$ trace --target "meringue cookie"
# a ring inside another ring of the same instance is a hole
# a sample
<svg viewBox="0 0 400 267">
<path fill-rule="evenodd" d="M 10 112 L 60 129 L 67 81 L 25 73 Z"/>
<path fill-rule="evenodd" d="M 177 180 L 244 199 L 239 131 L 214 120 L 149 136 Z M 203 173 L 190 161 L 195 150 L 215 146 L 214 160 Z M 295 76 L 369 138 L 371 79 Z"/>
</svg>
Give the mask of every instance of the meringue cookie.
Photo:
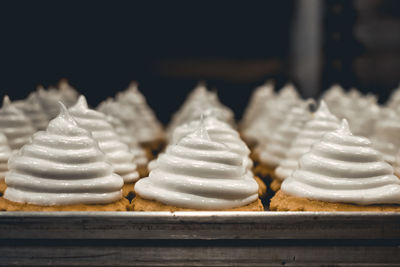
<svg viewBox="0 0 400 267">
<path fill-rule="evenodd" d="M 278 179 L 283 180 L 290 176 L 293 171 L 298 167 L 298 161 L 300 157 L 309 151 L 314 143 L 319 141 L 325 133 L 332 131 L 336 129 L 340 126 L 338 118 L 332 114 L 330 112 L 327 106 L 324 101 L 321 101 L 320 105 L 317 111 L 313 114 L 313 118 L 309 121 L 305 123 L 304 127 L 293 142 L 284 159 L 275 171 L 275 175 Z"/>
<path fill-rule="evenodd" d="M 85 96 L 80 96 L 76 104 L 69 109 L 71 116 L 75 119 L 79 126 L 91 132 L 95 140 L 98 141 L 100 149 L 105 152 L 107 158 L 113 166 L 115 173 L 116 173 L 123 177 L 125 183 L 129 183 L 134 182 L 139 179 L 139 175 L 136 169 L 136 165 L 133 161 L 134 156 L 129 150 L 128 146 L 122 142 L 111 124 L 107 122 L 105 115 L 103 113 L 89 109 L 86 100 Z"/>
<path fill-rule="evenodd" d="M 311 151 L 300 158 L 298 169 L 289 177 L 282 182 L 281 190 L 286 193 L 295 196 L 329 202 L 341 202 L 361 205 L 384 204 L 400 204 L 400 179 L 393 175 L 393 169 L 388 163 L 384 162 L 380 153 L 372 148 L 372 144 L 367 138 L 358 136 L 353 136 L 349 128 L 347 121 L 343 120 L 340 128 L 332 132 L 325 134 L 321 140 L 312 147 Z"/>
<path fill-rule="evenodd" d="M 29 119 L 25 116 L 23 112 L 15 107 L 11 102 L 7 95 L 3 99 L 3 104 L 0 110 L 0 132 L 4 133 L 8 140 L 9 145 L 12 150 L 17 150 L 23 146 L 24 144 L 28 143 L 31 137 L 34 132 L 34 129 Z"/>
<path fill-rule="evenodd" d="M 285 154 L 290 147 L 292 143 L 307 121 L 311 119 L 311 114 L 306 104 L 304 105 L 293 107 L 289 112 L 285 118 L 284 121 L 278 128 L 271 137 L 271 141 L 260 147 L 260 162 L 272 168 L 276 168 L 285 157 Z"/>
<path fill-rule="evenodd" d="M 29 118 L 31 122 L 33 127 L 37 130 L 44 130 L 46 129 L 49 122 L 48 118 L 45 112 L 40 104 L 36 99 L 32 93 L 31 95 L 29 95 L 27 99 L 22 101 L 14 102 L 16 107 L 21 110 L 22 110 L 25 115 L 25 116 Z"/>
<path fill-rule="evenodd" d="M 9 171 L 5 178 L 7 187 L 3 197 L 14 202 L 34 204 L 44 206 L 83 204 L 106 204 L 120 200 L 122 196 L 123 179 L 112 171 L 112 167 L 106 160 L 105 154 L 99 149 L 98 144 L 92 137 L 90 133 L 77 125 L 61 103 L 61 112 L 55 119 L 50 122 L 46 131 L 37 132 L 29 143 L 24 146 L 20 151 L 12 156 L 9 161 Z"/>
<path fill-rule="evenodd" d="M 292 84 L 287 84 L 282 88 L 276 96 L 265 103 L 264 107 L 259 116 L 250 124 L 248 128 L 243 131 L 245 138 L 256 143 L 260 145 L 264 145 L 269 142 L 274 133 L 279 126 L 283 123 L 285 116 L 282 116 L 282 114 L 286 114 L 292 107 L 302 105 L 302 101 L 299 96 L 295 88 Z"/>
<path fill-rule="evenodd" d="M 50 120 L 54 118 L 58 115 L 59 111 L 59 106 L 58 102 L 61 100 L 56 88 L 50 88 L 46 91 L 43 86 L 38 86 L 37 90 L 34 94 L 33 92 L 33 97 L 36 98 L 39 103 L 40 103 L 48 118 Z"/>
<path fill-rule="evenodd" d="M 396 111 L 392 110 L 387 110 L 386 117 L 383 117 L 376 123 L 373 136 L 371 138 L 374 148 L 381 152 L 383 155 L 385 160 L 391 164 L 393 164 L 395 160 L 396 153 L 400 150 L 400 115 Z"/>
<path fill-rule="evenodd" d="M 6 136 L 2 133 L 0 131 L 0 180 L 4 179 L 5 176 L 8 171 L 8 161 L 12 153 L 7 140 Z"/>
<path fill-rule="evenodd" d="M 244 206 L 258 200 L 258 185 L 251 174 L 247 170 L 243 164 L 242 157 L 228 150 L 227 146 L 217 142 L 211 141 L 206 129 L 202 126 L 196 131 L 181 139 L 177 144 L 168 146 L 166 153 L 160 155 L 157 160 L 158 167 L 151 171 L 149 177 L 139 180 L 135 186 L 135 191 L 140 197 L 151 200 L 155 200 L 168 205 L 184 208 L 207 210 L 214 209 L 227 209 Z"/>
<path fill-rule="evenodd" d="M 244 112 L 244 113 L 241 124 L 241 128 L 244 129 L 248 127 L 260 114 L 262 111 L 264 106 L 270 99 L 275 97 L 274 89 L 274 85 L 270 80 L 263 85 L 256 88 L 250 98 L 250 99 L 249 103 Z"/>
</svg>

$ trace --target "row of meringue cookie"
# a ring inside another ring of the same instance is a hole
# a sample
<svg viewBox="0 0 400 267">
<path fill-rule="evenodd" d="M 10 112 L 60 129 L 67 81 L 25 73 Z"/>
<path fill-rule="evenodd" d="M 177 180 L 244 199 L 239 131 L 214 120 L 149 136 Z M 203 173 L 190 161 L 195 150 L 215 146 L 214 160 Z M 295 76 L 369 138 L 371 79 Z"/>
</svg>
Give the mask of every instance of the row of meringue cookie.
<svg viewBox="0 0 400 267">
<path fill-rule="evenodd" d="M 82 95 L 76 105 L 70 108 L 70 112 L 74 115 L 74 120 L 78 121 L 79 126 L 89 130 L 102 150 L 106 153 L 106 158 L 112 165 L 112 169 L 123 177 L 125 184 L 133 184 L 138 180 L 139 175 L 136 169 L 136 164 L 139 165 L 139 170 L 144 177 L 147 173 L 147 159 L 145 154 L 136 141 L 128 132 L 125 127 L 119 120 L 88 108 L 85 98 Z M 34 131 L 31 126 L 31 123 L 18 108 L 5 97 L 3 106 L 0 110 L 0 132 L 5 132 L 10 138 L 15 151 L 30 140 Z M 133 190 L 133 186 L 128 186 L 129 191 L 123 194 L 130 194 Z"/>
<path fill-rule="evenodd" d="M 323 145 L 324 153 L 314 157 L 309 157 L 321 142 L 324 144 L 325 136 L 330 136 L 330 132 L 339 127 L 339 120 L 330 113 L 325 103 L 322 101 L 317 111 L 312 114 L 301 102 L 292 105 L 280 126 L 274 129 L 268 141 L 255 149 L 258 156 L 259 164 L 256 168 L 255 173 L 266 174 L 273 179 L 271 186 L 274 190 L 274 181 L 278 181 L 279 185 L 275 190 L 279 190 L 281 181 L 285 180 L 283 191 L 296 196 L 331 202 L 348 202 L 362 205 L 377 204 L 400 204 L 399 186 L 400 182 L 393 174 L 393 169 L 389 164 L 385 163 L 379 153 L 372 148 L 372 143 L 363 137 L 352 136 L 345 121 L 342 125 L 340 134 L 353 137 L 343 137 L 338 144 Z M 285 179 L 288 177 L 291 185 L 290 189 Z M 268 127 L 268 120 L 265 120 L 265 127 Z"/>
<path fill-rule="evenodd" d="M 322 98 L 328 105 L 332 109 L 332 113 L 340 119 L 345 118 L 349 121 L 350 127 L 355 134 L 369 137 L 373 142 L 374 147 L 384 154 L 385 160 L 393 164 L 396 156 L 400 150 L 400 111 L 396 105 L 396 93 L 399 89 L 394 91 L 388 102 L 384 105 L 379 105 L 375 96 L 371 94 L 363 95 L 355 89 L 345 92 L 343 88 L 337 85 L 333 85 L 330 89 L 326 91 Z M 289 84 L 285 86 L 276 94 L 272 83 L 268 83 L 256 89 L 246 110 L 241 125 L 241 132 L 247 143 L 251 145 L 257 144 L 256 153 L 260 154 L 261 147 L 266 147 L 270 140 L 274 139 L 271 144 L 275 143 L 274 134 L 285 120 L 284 119 L 286 115 L 292 108 L 300 105 L 304 101 L 299 96 L 294 86 Z"/>
</svg>

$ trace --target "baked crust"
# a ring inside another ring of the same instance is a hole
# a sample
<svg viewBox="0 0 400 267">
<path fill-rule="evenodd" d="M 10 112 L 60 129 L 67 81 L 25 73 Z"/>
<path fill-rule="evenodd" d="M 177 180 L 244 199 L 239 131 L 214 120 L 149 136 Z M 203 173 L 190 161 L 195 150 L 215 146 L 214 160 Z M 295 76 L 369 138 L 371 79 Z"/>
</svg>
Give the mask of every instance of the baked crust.
<svg viewBox="0 0 400 267">
<path fill-rule="evenodd" d="M 151 160 L 155 158 L 164 148 L 166 144 L 165 140 L 161 138 L 160 138 L 153 141 L 148 142 L 144 142 L 140 143 L 140 145 L 145 151 L 148 160 Z"/>
<path fill-rule="evenodd" d="M 122 195 L 125 197 L 127 197 L 133 194 L 134 194 L 134 187 L 136 182 L 132 182 L 134 183 L 125 183 L 122 188 Z"/>
<path fill-rule="evenodd" d="M 265 198 L 267 195 L 267 188 L 266 184 L 258 177 L 256 176 L 254 177 L 258 185 L 258 194 L 260 198 Z"/>
<path fill-rule="evenodd" d="M 139 174 L 140 178 L 147 177 L 149 175 L 149 171 L 147 167 L 147 165 L 137 165 L 137 170 Z"/>
<path fill-rule="evenodd" d="M 7 185 L 6 185 L 4 177 L 2 178 L 4 179 L 0 178 L 0 196 L 2 196 L 4 192 L 7 187 Z"/>
<path fill-rule="evenodd" d="M 138 195 L 136 195 L 131 204 L 130 209 L 136 211 L 168 211 L 172 212 L 177 211 L 203 211 L 201 210 L 195 209 L 181 208 L 173 206 L 163 204 L 163 203 L 157 201 L 144 199 L 142 198 Z M 222 211 L 263 211 L 264 209 L 260 199 L 257 199 L 257 201 L 253 202 L 248 205 L 241 207 L 231 209 L 223 210 L 219 210 Z M 207 210 L 202 210 L 205 211 Z"/>
<path fill-rule="evenodd" d="M 276 178 L 273 178 L 271 183 L 270 186 L 271 190 L 273 190 L 275 192 L 279 191 L 282 183 L 283 182 Z"/>
<path fill-rule="evenodd" d="M 262 164 L 258 164 L 253 170 L 254 175 L 258 176 L 260 178 L 268 184 L 274 179 L 275 175 L 275 171 L 274 173 L 275 168 Z"/>
<path fill-rule="evenodd" d="M 279 190 L 271 200 L 270 205 L 270 210 L 273 211 L 326 211 L 330 212 L 341 211 L 360 211 L 383 212 L 392 212 L 390 211 L 400 212 L 400 205 L 382 204 L 384 205 L 361 205 L 342 203 L 337 203 L 315 200 L 288 195 L 281 190 Z"/>
<path fill-rule="evenodd" d="M 127 211 L 129 206 L 129 200 L 123 198 L 119 201 L 108 204 L 81 204 L 53 206 L 41 206 L 32 204 L 28 204 L 13 202 L 1 197 L 0 200 L 0 211 L 49 211 L 47 212 L 54 211 Z"/>
</svg>

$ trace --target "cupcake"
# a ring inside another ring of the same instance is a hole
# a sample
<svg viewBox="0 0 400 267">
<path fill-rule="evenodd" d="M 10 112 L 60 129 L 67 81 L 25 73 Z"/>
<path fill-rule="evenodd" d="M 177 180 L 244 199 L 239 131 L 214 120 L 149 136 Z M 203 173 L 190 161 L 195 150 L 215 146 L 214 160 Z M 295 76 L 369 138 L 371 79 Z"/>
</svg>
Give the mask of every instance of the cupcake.
<svg viewBox="0 0 400 267">
<path fill-rule="evenodd" d="M 275 169 L 284 159 L 287 151 L 290 147 L 292 143 L 307 121 L 311 119 L 311 114 L 308 109 L 308 105 L 304 104 L 292 108 L 285 117 L 284 122 L 282 123 L 271 137 L 270 141 L 259 148 L 259 154 L 258 158 L 259 162 L 255 169 L 255 174 L 265 180 L 275 179 Z"/>
<path fill-rule="evenodd" d="M 243 163 L 243 158 L 236 153 L 231 152 L 227 146 L 222 143 L 211 141 L 207 131 L 203 125 L 194 132 L 181 139 L 177 144 L 169 145 L 164 153 L 157 158 L 157 167 L 151 171 L 149 176 L 138 181 L 135 186 L 136 197 L 132 200 L 133 210 L 138 211 L 190 211 L 213 210 L 256 211 L 262 211 L 263 207 L 258 197 L 258 185 Z"/>
<path fill-rule="evenodd" d="M 106 156 L 100 149 L 90 132 L 78 126 L 61 103 L 61 112 L 55 119 L 50 122 L 46 131 L 40 131 L 34 134 L 30 142 L 16 153 L 12 155 L 9 161 L 9 171 L 6 175 L 5 180 L 7 187 L 3 196 L 0 200 L 0 210 L 13 211 L 125 211 L 130 201 L 122 197 L 123 178 L 114 173 L 111 164 L 107 161 Z"/>
<path fill-rule="evenodd" d="M 148 176 L 148 170 L 147 166 L 148 162 L 148 158 L 145 151 L 138 143 L 136 139 L 129 134 L 126 128 L 122 122 L 117 118 L 107 114 L 106 119 L 114 128 L 116 132 L 119 136 L 122 142 L 128 145 L 130 151 L 134 157 L 133 161 L 137 166 L 137 170 L 140 176 L 140 177 L 144 177 Z"/>
<path fill-rule="evenodd" d="M 0 196 L 1 196 L 6 188 L 5 180 L 5 176 L 8 171 L 8 160 L 11 155 L 11 150 L 8 144 L 8 142 L 6 136 L 0 132 Z"/>
<path fill-rule="evenodd" d="M 49 121 L 47 116 L 41 105 L 39 103 L 35 98 L 33 94 L 32 94 L 25 100 L 24 100 L 13 102 L 14 105 L 23 112 L 26 117 L 30 119 L 32 125 L 36 131 L 42 130 L 46 129 Z"/>
<path fill-rule="evenodd" d="M 21 148 L 24 144 L 28 143 L 32 135 L 35 131 L 29 119 L 25 116 L 23 112 L 18 109 L 12 104 L 6 95 L 3 100 L 3 104 L 0 110 L 0 132 L 6 135 L 9 145 L 12 150 L 17 150 Z"/>
<path fill-rule="evenodd" d="M 343 120 L 341 125 L 337 130 L 325 134 L 320 141 L 313 145 L 311 150 L 300 158 L 298 168 L 281 184 L 281 189 L 271 200 L 270 209 L 281 211 L 400 211 L 400 180 L 393 173 L 393 168 L 383 160 L 382 155 L 372 147 L 372 143 L 367 138 L 352 135 L 346 120 Z"/>
<path fill-rule="evenodd" d="M 85 96 L 80 96 L 77 102 L 73 107 L 69 108 L 69 112 L 74 119 L 75 119 L 79 126 L 85 129 L 91 133 L 93 137 L 98 143 L 101 150 L 105 152 L 107 158 L 112 165 L 115 173 L 121 176 L 124 180 L 123 195 L 126 196 L 133 194 L 133 189 L 135 182 L 140 178 L 136 169 L 136 165 L 133 161 L 134 157 L 125 143 L 123 143 L 111 124 L 107 122 L 106 116 L 102 113 L 88 108 Z"/>
<path fill-rule="evenodd" d="M 396 155 L 400 148 L 400 117 L 399 113 L 391 109 L 387 109 L 385 117 L 381 117 L 379 121 L 375 125 L 374 133 L 371 138 L 374 148 L 381 152 L 384 158 L 388 163 L 393 164 L 395 160 Z"/>
<path fill-rule="evenodd" d="M 286 153 L 285 158 L 279 165 L 275 171 L 275 178 L 271 184 L 271 189 L 274 191 L 279 191 L 281 182 L 292 174 L 292 173 L 298 166 L 298 161 L 301 156 L 309 151 L 314 143 L 320 140 L 325 133 L 332 131 L 338 128 L 340 124 L 336 116 L 332 115 L 324 101 L 321 101 L 319 108 L 313 115 L 311 120 L 305 123 L 304 127 L 293 142 L 290 148 Z"/>
</svg>

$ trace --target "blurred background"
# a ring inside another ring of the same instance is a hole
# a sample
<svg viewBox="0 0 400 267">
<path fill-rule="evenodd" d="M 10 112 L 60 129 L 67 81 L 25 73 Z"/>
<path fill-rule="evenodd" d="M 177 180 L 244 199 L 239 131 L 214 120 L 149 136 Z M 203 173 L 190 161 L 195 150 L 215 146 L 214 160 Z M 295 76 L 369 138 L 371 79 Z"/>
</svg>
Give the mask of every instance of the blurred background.
<svg viewBox="0 0 400 267">
<path fill-rule="evenodd" d="M 0 95 L 9 94 L 12 99 L 25 98 L 39 83 L 45 86 L 54 85 L 62 78 L 67 78 L 74 87 L 87 96 L 89 103 L 94 106 L 107 97 L 125 89 L 132 80 L 137 80 L 141 90 L 160 119 L 165 123 L 169 121 L 172 112 L 176 111 L 199 80 L 207 81 L 208 87 L 217 89 L 221 101 L 231 107 L 239 119 L 254 88 L 269 79 L 274 79 L 278 88 L 288 81 L 294 82 L 304 97 L 316 97 L 333 83 L 341 83 L 345 88 L 356 87 L 361 91 L 377 94 L 382 102 L 399 83 L 400 75 L 400 1 L 394 0 L 301 0 L 295 1 L 282 0 L 278 1 L 198 1 L 110 1 L 103 3 L 92 1 L 19 1 L 1 2 L 0 7 Z"/>
</svg>

